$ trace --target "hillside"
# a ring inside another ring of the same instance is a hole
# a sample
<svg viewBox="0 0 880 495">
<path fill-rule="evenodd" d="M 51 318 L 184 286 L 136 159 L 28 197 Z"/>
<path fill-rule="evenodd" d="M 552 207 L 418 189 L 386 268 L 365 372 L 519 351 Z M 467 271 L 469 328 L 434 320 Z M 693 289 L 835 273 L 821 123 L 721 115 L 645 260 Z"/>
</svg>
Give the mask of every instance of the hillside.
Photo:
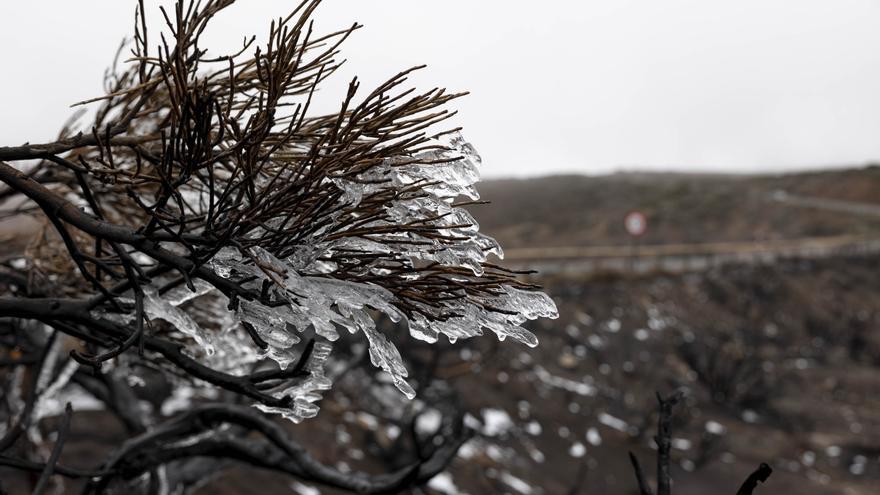
<svg viewBox="0 0 880 495">
<path fill-rule="evenodd" d="M 765 240 L 856 234 L 880 233 L 880 216 L 867 216 L 791 205 L 775 200 L 781 190 L 791 196 L 840 200 L 861 203 L 880 204 L 880 167 L 779 175 L 749 176 L 697 174 L 623 173 L 599 177 L 577 176 L 555 176 L 523 180 L 498 180 L 485 182 L 480 189 L 483 199 L 490 201 L 492 206 L 477 206 L 472 209 L 484 232 L 494 236 L 506 247 L 586 246 L 623 244 L 631 242 L 623 227 L 622 220 L 628 210 L 639 209 L 649 217 L 649 230 L 640 242 L 648 244 Z"/>
<path fill-rule="evenodd" d="M 677 495 L 695 495 L 719 488 L 729 494 L 759 462 L 769 462 L 775 471 L 763 493 L 873 495 L 880 480 L 880 337 L 880 255 L 787 260 L 763 266 L 732 264 L 684 274 L 654 272 L 637 275 L 604 273 L 537 278 L 559 306 L 560 318 L 531 324 L 541 343 L 534 349 L 488 338 L 430 345 L 408 338 L 404 328 L 386 331 L 408 358 L 431 355 L 439 391 L 455 394 L 476 433 L 437 482 L 421 490 L 428 495 L 455 493 L 437 487 L 456 486 L 464 493 L 576 494 L 581 493 L 633 494 L 636 487 L 626 452 L 633 451 L 649 466 L 653 457 L 654 392 L 684 387 L 690 399 L 677 412 L 674 427 L 673 476 Z M 645 243 L 719 242 L 850 234 L 880 234 L 880 217 L 794 206 L 776 200 L 781 190 L 792 196 L 880 205 L 880 168 L 770 176 L 740 176 L 669 174 L 620 174 L 603 177 L 552 177 L 527 180 L 487 181 L 480 190 L 495 206 L 473 208 L 483 230 L 498 237 L 506 247 L 624 244 L 630 242 L 621 225 L 626 210 L 637 208 L 648 214 L 651 225 Z M 361 359 L 321 401 L 321 416 L 299 425 L 283 424 L 318 459 L 372 472 L 386 472 L 391 461 L 377 416 L 369 413 L 380 401 L 363 393 L 363 384 L 375 375 L 368 359 Z M 126 439 L 122 426 L 101 412 L 90 412 L 92 420 L 75 422 L 63 462 L 86 467 Z M 291 483 L 287 477 L 240 467 L 208 481 L 194 493 L 315 493 L 317 488 Z M 10 227 L 0 246 L 11 250 L 20 239 Z M 353 400 L 362 409 L 368 413 L 351 414 Z"/>
</svg>

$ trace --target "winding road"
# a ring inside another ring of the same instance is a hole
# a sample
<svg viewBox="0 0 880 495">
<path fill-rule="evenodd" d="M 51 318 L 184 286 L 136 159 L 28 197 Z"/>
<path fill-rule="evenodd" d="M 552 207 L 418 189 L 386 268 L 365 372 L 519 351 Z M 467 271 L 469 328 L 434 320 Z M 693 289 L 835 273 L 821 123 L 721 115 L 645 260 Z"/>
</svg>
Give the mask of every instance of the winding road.
<svg viewBox="0 0 880 495">
<path fill-rule="evenodd" d="M 720 242 L 692 244 L 626 245 L 606 246 L 530 248 L 511 249 L 506 252 L 506 264 L 512 268 L 534 270 L 544 275 L 565 274 L 586 274 L 602 272 L 643 273 L 657 271 L 676 273 L 705 270 L 727 264 L 768 264 L 784 259 L 801 258 L 812 259 L 839 256 L 854 256 L 880 253 L 880 238 L 854 235 L 766 241 Z M 779 190 L 769 195 L 768 200 L 794 207 L 819 209 L 864 216 L 880 216 L 880 205 L 792 195 Z"/>
</svg>

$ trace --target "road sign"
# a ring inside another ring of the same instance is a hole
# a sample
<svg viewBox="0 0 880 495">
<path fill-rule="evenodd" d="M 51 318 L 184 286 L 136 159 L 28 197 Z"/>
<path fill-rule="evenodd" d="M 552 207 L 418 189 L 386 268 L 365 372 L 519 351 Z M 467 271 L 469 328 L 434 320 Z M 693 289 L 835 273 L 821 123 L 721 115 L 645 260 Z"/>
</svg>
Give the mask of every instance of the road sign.
<svg viewBox="0 0 880 495">
<path fill-rule="evenodd" d="M 647 219 L 645 215 L 638 211 L 631 211 L 625 216 L 624 223 L 626 229 L 629 234 L 636 237 L 643 235 L 647 229 Z"/>
</svg>

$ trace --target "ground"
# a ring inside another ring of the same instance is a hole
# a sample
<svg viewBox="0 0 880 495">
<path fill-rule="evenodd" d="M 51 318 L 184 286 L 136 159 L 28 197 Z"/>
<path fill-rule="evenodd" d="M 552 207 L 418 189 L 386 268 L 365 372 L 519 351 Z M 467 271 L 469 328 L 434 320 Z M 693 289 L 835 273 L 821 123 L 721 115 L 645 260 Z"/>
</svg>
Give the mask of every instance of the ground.
<svg viewBox="0 0 880 495">
<path fill-rule="evenodd" d="M 728 265 L 694 273 L 536 277 L 558 303 L 561 318 L 532 325 L 542 344 L 534 350 L 488 337 L 467 342 L 408 348 L 414 353 L 443 352 L 439 373 L 458 393 L 477 433 L 443 475 L 421 491 L 447 494 L 453 486 L 465 493 L 636 494 L 636 485 L 626 452 L 634 451 L 649 474 L 655 470 L 652 443 L 656 419 L 654 394 L 684 387 L 688 399 L 675 411 L 673 480 L 675 495 L 705 494 L 710 488 L 733 494 L 747 475 L 763 461 L 775 468 L 769 482 L 755 493 L 874 494 L 880 487 L 880 255 L 864 255 L 817 260 L 791 259 L 767 266 Z M 556 178 L 488 183 L 484 190 L 495 206 L 474 209 L 484 231 L 498 236 L 507 247 L 597 245 L 629 242 L 622 228 L 623 212 L 634 207 L 647 211 L 651 225 L 645 242 L 666 243 L 880 233 L 880 223 L 873 217 L 787 206 L 773 202 L 773 192 L 880 204 L 880 170 L 872 169 L 769 177 L 623 175 L 603 178 Z M 387 429 L 355 402 L 358 381 L 372 375 L 368 364 L 323 400 L 319 417 L 287 428 L 323 461 L 379 472 L 387 470 L 367 444 L 387 442 Z M 121 426 L 98 412 L 77 416 L 62 462 L 87 467 L 123 439 Z M 240 466 L 209 481 L 197 493 L 315 493 L 308 485 Z M 8 249 L 21 238 L 13 235 L 3 246 Z"/>
</svg>

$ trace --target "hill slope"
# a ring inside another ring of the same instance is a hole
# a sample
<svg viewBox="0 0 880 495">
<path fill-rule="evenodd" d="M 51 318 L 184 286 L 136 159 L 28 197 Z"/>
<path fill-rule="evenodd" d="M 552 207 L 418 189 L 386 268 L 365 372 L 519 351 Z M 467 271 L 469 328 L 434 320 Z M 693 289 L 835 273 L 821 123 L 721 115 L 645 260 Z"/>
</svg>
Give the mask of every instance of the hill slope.
<svg viewBox="0 0 880 495">
<path fill-rule="evenodd" d="M 780 190 L 795 196 L 880 204 L 880 167 L 869 168 L 767 176 L 735 176 L 729 175 L 628 173 L 597 177 L 579 176 L 555 176 L 522 180 L 496 180 L 483 183 L 480 189 L 484 199 L 492 202 L 491 206 L 473 207 L 472 211 L 485 232 L 496 237 L 506 247 L 580 246 L 622 244 L 632 242 L 623 227 L 622 220 L 628 210 L 642 210 L 649 218 L 649 231 L 640 242 L 648 244 L 763 240 L 855 234 L 880 234 L 880 218 L 790 205 L 774 200 Z"/>
</svg>

